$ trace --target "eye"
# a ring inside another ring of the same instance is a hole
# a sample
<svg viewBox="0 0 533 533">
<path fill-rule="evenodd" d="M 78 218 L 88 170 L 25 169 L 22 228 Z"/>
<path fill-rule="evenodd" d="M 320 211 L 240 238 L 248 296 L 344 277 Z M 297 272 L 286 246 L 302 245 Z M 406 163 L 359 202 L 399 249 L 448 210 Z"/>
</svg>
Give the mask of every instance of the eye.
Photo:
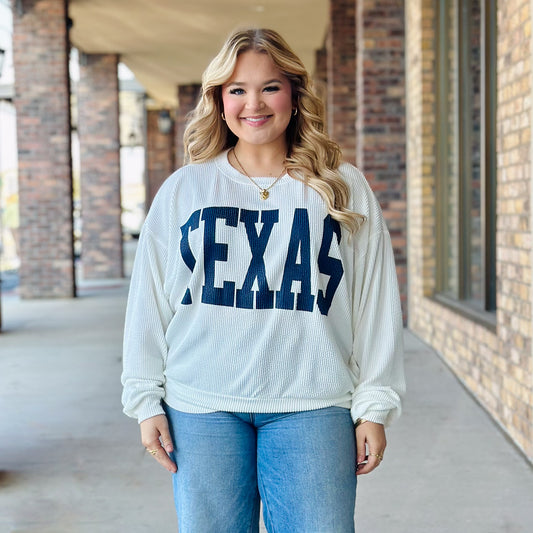
<svg viewBox="0 0 533 533">
<path fill-rule="evenodd" d="M 264 91 L 267 92 L 276 92 L 280 90 L 280 88 L 279 86 L 271 85 L 273 86 L 268 86 L 264 88 Z"/>
<path fill-rule="evenodd" d="M 231 90 L 230 88 L 229 94 L 234 95 L 240 95 L 244 94 L 244 90 L 241 88 L 232 88 Z"/>
</svg>

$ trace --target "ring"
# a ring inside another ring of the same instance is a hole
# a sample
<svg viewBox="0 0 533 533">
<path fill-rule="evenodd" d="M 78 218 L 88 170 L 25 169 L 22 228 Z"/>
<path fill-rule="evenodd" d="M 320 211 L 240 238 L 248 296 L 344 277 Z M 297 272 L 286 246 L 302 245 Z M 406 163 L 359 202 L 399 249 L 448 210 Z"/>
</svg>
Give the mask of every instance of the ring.
<svg viewBox="0 0 533 533">
<path fill-rule="evenodd" d="M 157 454 L 158 450 L 156 449 L 149 450 L 147 449 L 148 452 L 153 456 L 155 456 Z"/>
<path fill-rule="evenodd" d="M 383 455 L 378 453 L 369 453 L 369 456 L 374 456 L 380 461 L 384 460 L 383 459 Z"/>
</svg>

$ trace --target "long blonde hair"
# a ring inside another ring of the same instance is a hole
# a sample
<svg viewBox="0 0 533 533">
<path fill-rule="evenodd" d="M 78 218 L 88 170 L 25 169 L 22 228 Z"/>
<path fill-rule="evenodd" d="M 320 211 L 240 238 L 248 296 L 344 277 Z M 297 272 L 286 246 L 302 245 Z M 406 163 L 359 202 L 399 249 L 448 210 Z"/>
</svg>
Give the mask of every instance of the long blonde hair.
<svg viewBox="0 0 533 533">
<path fill-rule="evenodd" d="M 213 158 L 224 150 L 234 146 L 238 140 L 222 119 L 222 85 L 231 78 L 239 55 L 250 50 L 268 54 L 280 71 L 289 79 L 297 112 L 291 119 L 286 131 L 287 151 L 285 166 L 290 176 L 303 182 L 318 192 L 323 199 L 332 218 L 342 223 L 353 233 L 365 219 L 348 208 L 350 193 L 348 186 L 338 171 L 342 155 L 339 146 L 325 133 L 323 104 L 312 89 L 308 73 L 300 60 L 277 32 L 267 29 L 247 29 L 237 31 L 230 36 L 218 54 L 211 62 L 203 74 L 200 100 L 192 113 L 184 134 L 185 159 L 190 162 L 203 162 Z"/>
</svg>

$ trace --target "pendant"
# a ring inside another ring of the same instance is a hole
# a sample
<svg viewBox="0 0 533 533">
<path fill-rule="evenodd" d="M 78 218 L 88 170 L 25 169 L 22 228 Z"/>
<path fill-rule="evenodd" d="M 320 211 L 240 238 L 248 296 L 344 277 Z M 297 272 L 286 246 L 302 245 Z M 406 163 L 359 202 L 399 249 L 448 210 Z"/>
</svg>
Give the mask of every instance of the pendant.
<svg viewBox="0 0 533 533">
<path fill-rule="evenodd" d="M 260 192 L 260 196 L 262 200 L 265 200 L 269 198 L 269 191 L 265 189 L 262 189 Z"/>
</svg>

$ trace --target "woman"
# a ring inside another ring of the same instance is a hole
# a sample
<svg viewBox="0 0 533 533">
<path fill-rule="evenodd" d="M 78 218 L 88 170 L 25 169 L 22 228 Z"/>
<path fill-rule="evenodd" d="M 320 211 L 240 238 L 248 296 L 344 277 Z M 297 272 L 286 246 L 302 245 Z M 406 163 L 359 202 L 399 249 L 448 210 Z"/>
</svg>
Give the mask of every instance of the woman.
<svg viewBox="0 0 533 533">
<path fill-rule="evenodd" d="M 254 29 L 234 32 L 204 73 L 200 100 L 190 119 L 184 138 L 189 164 L 174 173 L 161 187 L 144 224 L 133 271 L 125 325 L 123 400 L 126 414 L 139 419 L 143 446 L 172 474 L 180 533 L 258 531 L 260 500 L 267 531 L 353 532 L 356 476 L 369 473 L 381 463 L 386 444 L 384 426 L 398 416 L 404 389 L 401 314 L 391 242 L 378 204 L 362 174 L 350 164 L 342 163 L 339 147 L 325 135 L 320 100 L 313 94 L 305 67 L 275 31 Z"/>
</svg>

